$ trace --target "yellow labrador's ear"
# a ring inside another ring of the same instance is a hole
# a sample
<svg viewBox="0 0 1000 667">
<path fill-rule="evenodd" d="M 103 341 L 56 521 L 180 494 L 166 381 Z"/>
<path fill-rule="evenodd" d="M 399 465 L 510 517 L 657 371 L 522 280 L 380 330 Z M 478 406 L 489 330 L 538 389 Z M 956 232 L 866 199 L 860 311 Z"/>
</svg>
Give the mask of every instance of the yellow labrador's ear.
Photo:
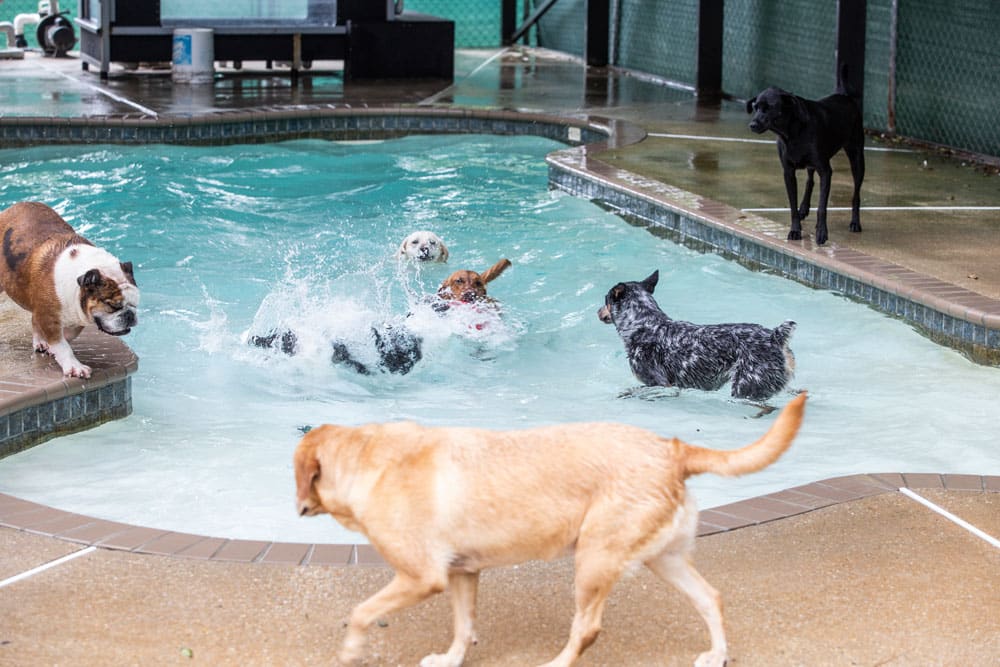
<svg viewBox="0 0 1000 667">
<path fill-rule="evenodd" d="M 315 429 L 304 437 L 295 451 L 294 462 L 296 485 L 296 499 L 300 508 L 310 497 L 313 484 L 320 474 L 320 466 L 317 456 L 317 448 L 319 441 L 315 435 Z"/>
<path fill-rule="evenodd" d="M 496 278 L 508 268 L 511 266 L 511 262 L 505 258 L 499 261 L 480 275 L 484 283 L 488 283 Z"/>
<path fill-rule="evenodd" d="M 441 251 L 438 261 L 443 263 L 447 261 L 449 256 L 449 252 L 446 246 L 443 242 L 439 242 L 439 246 Z"/>
</svg>

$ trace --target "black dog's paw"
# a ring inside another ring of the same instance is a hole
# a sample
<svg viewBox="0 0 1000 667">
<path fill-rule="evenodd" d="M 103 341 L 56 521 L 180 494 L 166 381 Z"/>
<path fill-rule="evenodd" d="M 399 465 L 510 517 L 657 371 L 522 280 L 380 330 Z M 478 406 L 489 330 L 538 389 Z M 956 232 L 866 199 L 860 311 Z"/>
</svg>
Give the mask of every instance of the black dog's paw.
<svg viewBox="0 0 1000 667">
<path fill-rule="evenodd" d="M 824 245 L 828 239 L 828 235 L 826 230 L 817 230 L 815 236 L 815 241 L 816 245 Z"/>
<path fill-rule="evenodd" d="M 810 210 L 809 204 L 802 204 L 797 213 L 799 221 L 804 220 L 808 217 Z"/>
<path fill-rule="evenodd" d="M 860 222 L 855 221 L 851 223 L 849 228 L 851 232 L 861 232 L 862 228 Z"/>
<path fill-rule="evenodd" d="M 802 236 L 801 235 L 801 230 L 790 230 L 787 237 L 787 240 L 801 240 Z"/>
</svg>

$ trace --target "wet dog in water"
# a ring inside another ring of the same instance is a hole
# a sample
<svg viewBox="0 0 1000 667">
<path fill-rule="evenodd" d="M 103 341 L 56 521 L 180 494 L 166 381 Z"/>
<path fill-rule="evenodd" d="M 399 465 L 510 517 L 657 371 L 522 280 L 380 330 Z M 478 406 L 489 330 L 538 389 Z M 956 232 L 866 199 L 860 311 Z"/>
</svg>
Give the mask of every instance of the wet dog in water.
<svg viewBox="0 0 1000 667">
<path fill-rule="evenodd" d="M 658 281 L 658 270 L 642 281 L 617 283 L 606 295 L 605 304 L 598 312 L 599 320 L 615 326 L 624 343 L 631 369 L 636 378 L 645 385 L 716 390 L 731 380 L 733 397 L 760 402 L 765 401 L 787 386 L 794 372 L 794 357 L 787 343 L 796 323 L 787 321 L 773 329 L 747 323 L 700 325 L 672 319 L 661 310 L 652 295 Z"/>
<path fill-rule="evenodd" d="M 448 250 L 441 238 L 435 232 L 421 230 L 413 232 L 407 236 L 401 244 L 396 255 L 398 259 L 407 259 L 418 262 L 446 262 L 449 255 Z"/>
<path fill-rule="evenodd" d="M 396 573 L 389 585 L 353 609 L 339 656 L 341 665 L 354 664 L 363 657 L 366 629 L 385 614 L 414 605 L 447 588 L 454 616 L 454 638 L 446 653 L 424 656 L 421 666 L 460 666 L 475 638 L 475 608 L 480 572 L 486 568 L 574 554 L 576 612 L 565 648 L 549 665 L 569 666 L 599 636 L 603 609 L 612 588 L 630 564 L 643 563 L 660 578 L 675 585 L 691 601 L 710 630 L 711 646 L 694 664 L 704 667 L 723 667 L 728 653 L 719 594 L 694 568 L 691 558 L 699 517 L 684 480 L 706 472 L 727 476 L 752 473 L 776 461 L 792 442 L 801 424 L 806 395 L 794 397 L 760 439 L 744 448 L 722 451 L 700 447 L 632 426 L 611 423 L 561 424 L 522 430 L 496 431 L 476 428 L 426 427 L 408 422 L 357 426 L 324 425 L 308 431 L 294 454 L 297 511 L 303 517 L 328 513 L 345 527 L 362 533 Z M 505 663 L 524 663 L 509 656 Z"/>
<path fill-rule="evenodd" d="M 362 362 L 346 340 L 332 340 L 331 345 L 331 362 L 351 369 L 363 375 L 369 375 L 375 371 L 403 375 L 408 374 L 423 357 L 422 338 L 403 324 L 382 323 L 371 327 L 369 337 L 379 358 L 373 367 Z M 486 294 L 486 284 L 496 278 L 511 265 L 510 260 L 502 259 L 481 274 L 470 270 L 457 270 L 443 281 L 436 295 L 426 301 L 439 316 L 451 312 L 459 312 L 463 308 L 470 308 L 475 321 L 470 323 L 470 329 L 481 330 L 486 328 L 491 316 L 496 317 L 495 302 Z M 278 330 L 274 329 L 262 335 L 250 335 L 246 342 L 256 347 L 278 350 L 289 355 L 295 355 L 298 351 L 298 336 L 294 331 L 286 329 Z M 480 310 L 486 305 L 487 311 Z M 479 313 L 485 317 L 478 318 Z"/>
<path fill-rule="evenodd" d="M 370 328 L 369 336 L 379 357 L 374 369 L 381 372 L 403 375 L 408 374 L 422 357 L 422 339 L 403 325 L 384 323 Z M 248 343 L 256 347 L 279 350 L 288 355 L 295 355 L 298 351 L 298 336 L 292 330 L 272 331 L 262 335 L 251 335 L 248 339 Z M 372 368 L 358 360 L 345 341 L 337 340 L 331 342 L 331 363 L 345 366 L 362 375 L 369 375 L 373 372 Z"/>
</svg>

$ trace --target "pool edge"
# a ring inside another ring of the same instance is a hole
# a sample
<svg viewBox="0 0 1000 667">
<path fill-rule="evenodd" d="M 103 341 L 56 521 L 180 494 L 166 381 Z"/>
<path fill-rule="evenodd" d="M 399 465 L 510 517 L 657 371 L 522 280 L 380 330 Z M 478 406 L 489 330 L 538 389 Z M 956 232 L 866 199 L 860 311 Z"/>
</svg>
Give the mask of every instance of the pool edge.
<svg viewBox="0 0 1000 667">
<path fill-rule="evenodd" d="M 61 510 L 0 492 L 0 527 L 100 549 L 214 562 L 324 566 L 388 567 L 370 544 L 328 544 L 221 538 L 132 525 L 90 517 Z M 980 493 L 1000 493 L 1000 477 L 967 474 L 871 473 L 835 477 L 732 503 L 701 510 L 698 537 L 704 537 L 764 524 L 853 501 L 906 489 L 917 489 Z"/>
</svg>

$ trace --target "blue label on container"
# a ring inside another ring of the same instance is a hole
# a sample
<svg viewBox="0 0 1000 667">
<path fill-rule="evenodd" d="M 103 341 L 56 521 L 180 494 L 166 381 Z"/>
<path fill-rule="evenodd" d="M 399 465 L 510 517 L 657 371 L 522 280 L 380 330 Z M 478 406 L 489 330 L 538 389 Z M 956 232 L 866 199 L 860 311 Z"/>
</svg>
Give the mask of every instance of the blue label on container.
<svg viewBox="0 0 1000 667">
<path fill-rule="evenodd" d="M 192 37 L 189 33 L 188 35 L 174 35 L 173 40 L 173 48 L 172 65 L 187 65 L 189 66 L 193 64 L 192 51 Z"/>
</svg>

